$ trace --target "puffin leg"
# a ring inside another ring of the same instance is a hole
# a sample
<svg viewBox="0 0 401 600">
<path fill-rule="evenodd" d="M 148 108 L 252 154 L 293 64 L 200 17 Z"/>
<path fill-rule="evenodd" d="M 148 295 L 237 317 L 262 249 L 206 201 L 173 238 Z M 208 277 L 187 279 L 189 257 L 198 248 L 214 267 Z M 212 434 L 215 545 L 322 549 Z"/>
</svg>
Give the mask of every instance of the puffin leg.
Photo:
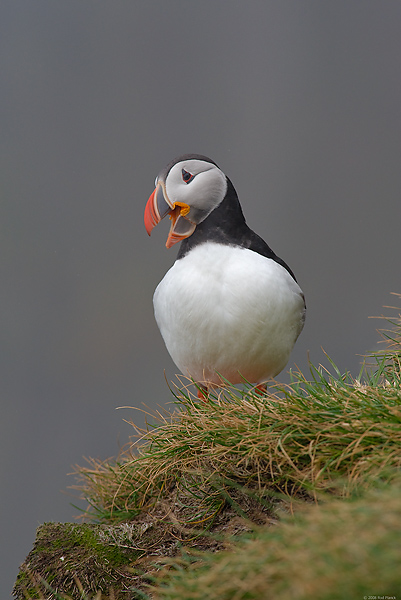
<svg viewBox="0 0 401 600">
<path fill-rule="evenodd" d="M 206 401 L 208 397 L 208 388 L 200 384 L 198 384 L 197 387 L 197 394 L 198 398 L 206 402 Z"/>
<path fill-rule="evenodd" d="M 266 394 L 267 386 L 266 382 L 261 384 L 258 384 L 255 388 L 255 393 L 262 396 Z"/>
</svg>

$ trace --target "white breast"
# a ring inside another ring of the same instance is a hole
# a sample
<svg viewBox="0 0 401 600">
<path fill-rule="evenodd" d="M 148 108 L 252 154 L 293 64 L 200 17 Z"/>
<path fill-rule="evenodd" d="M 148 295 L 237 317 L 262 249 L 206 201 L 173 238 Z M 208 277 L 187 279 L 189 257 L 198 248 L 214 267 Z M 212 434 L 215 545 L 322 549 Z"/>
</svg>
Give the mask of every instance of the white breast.
<svg viewBox="0 0 401 600">
<path fill-rule="evenodd" d="M 274 261 L 247 249 L 212 243 L 205 243 L 196 247 L 173 265 L 156 289 L 154 296 L 155 317 L 170 355 L 180 370 L 198 382 L 219 384 L 219 374 L 232 383 L 241 383 L 245 379 L 253 383 L 259 383 L 277 375 L 285 366 L 295 342 L 302 329 L 304 320 L 304 302 L 301 289 L 285 269 Z"/>
</svg>

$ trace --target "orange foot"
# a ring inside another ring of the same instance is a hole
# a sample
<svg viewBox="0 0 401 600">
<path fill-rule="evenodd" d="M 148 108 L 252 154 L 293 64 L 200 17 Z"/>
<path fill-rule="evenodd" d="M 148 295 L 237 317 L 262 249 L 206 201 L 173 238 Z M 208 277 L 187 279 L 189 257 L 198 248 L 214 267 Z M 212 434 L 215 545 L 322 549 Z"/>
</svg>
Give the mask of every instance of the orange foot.
<svg viewBox="0 0 401 600">
<path fill-rule="evenodd" d="M 255 393 L 261 396 L 263 396 L 266 394 L 267 386 L 266 384 L 258 384 L 255 388 Z"/>
<path fill-rule="evenodd" d="M 206 402 L 208 398 L 208 392 L 207 388 L 198 384 L 198 393 L 197 391 L 198 398 Z"/>
</svg>

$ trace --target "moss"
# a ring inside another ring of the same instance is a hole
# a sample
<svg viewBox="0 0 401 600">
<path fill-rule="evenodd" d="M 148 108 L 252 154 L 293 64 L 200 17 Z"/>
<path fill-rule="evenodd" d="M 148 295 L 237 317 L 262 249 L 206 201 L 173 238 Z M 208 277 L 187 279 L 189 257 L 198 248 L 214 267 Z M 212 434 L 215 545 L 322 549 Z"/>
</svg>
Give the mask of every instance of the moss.
<svg viewBox="0 0 401 600">
<path fill-rule="evenodd" d="M 107 545 L 107 541 L 104 536 L 99 535 L 102 530 L 98 527 L 94 527 L 88 524 L 77 525 L 70 523 L 66 523 L 61 526 L 58 526 L 56 531 L 57 535 L 53 540 L 52 544 L 54 549 L 62 549 L 64 554 L 77 548 L 86 549 L 96 555 L 101 559 L 109 562 L 113 567 L 117 567 L 126 564 L 127 556 L 117 545 Z M 60 536 L 61 530 L 63 534 Z"/>
<path fill-rule="evenodd" d="M 131 565 L 144 553 L 135 545 L 141 533 L 138 526 L 132 525 L 109 526 L 89 524 L 57 523 L 46 523 L 38 528 L 34 547 L 21 567 L 14 590 L 17 599 L 33 598 L 42 598 L 41 594 L 46 591 L 46 598 L 57 599 L 60 592 L 69 594 L 73 600 L 82 598 L 82 590 L 87 594 L 97 592 L 107 593 L 111 587 L 126 592 L 123 597 L 128 600 L 135 597 L 127 595 L 132 581 Z M 49 595 L 49 585 L 52 590 Z"/>
</svg>

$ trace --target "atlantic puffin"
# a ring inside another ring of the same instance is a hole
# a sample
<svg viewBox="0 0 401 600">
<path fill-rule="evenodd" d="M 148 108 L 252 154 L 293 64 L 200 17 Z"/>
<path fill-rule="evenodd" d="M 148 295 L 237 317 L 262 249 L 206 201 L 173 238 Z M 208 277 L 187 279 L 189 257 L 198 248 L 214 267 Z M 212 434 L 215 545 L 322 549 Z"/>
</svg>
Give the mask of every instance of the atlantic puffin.
<svg viewBox="0 0 401 600">
<path fill-rule="evenodd" d="M 153 297 L 155 318 L 168 351 L 179 370 L 198 385 L 200 398 L 209 387 L 218 387 L 228 381 L 233 384 L 248 382 L 263 390 L 267 381 L 281 372 L 288 362 L 290 354 L 304 324 L 306 307 L 304 296 L 291 269 L 246 223 L 237 194 L 231 181 L 210 158 L 197 154 L 187 154 L 178 157 L 161 170 L 155 181 L 155 189 L 146 204 L 144 222 L 148 235 L 164 217 L 169 216 L 171 225 L 166 244 L 167 249 L 181 241 L 176 261 L 157 287 Z"/>
</svg>

